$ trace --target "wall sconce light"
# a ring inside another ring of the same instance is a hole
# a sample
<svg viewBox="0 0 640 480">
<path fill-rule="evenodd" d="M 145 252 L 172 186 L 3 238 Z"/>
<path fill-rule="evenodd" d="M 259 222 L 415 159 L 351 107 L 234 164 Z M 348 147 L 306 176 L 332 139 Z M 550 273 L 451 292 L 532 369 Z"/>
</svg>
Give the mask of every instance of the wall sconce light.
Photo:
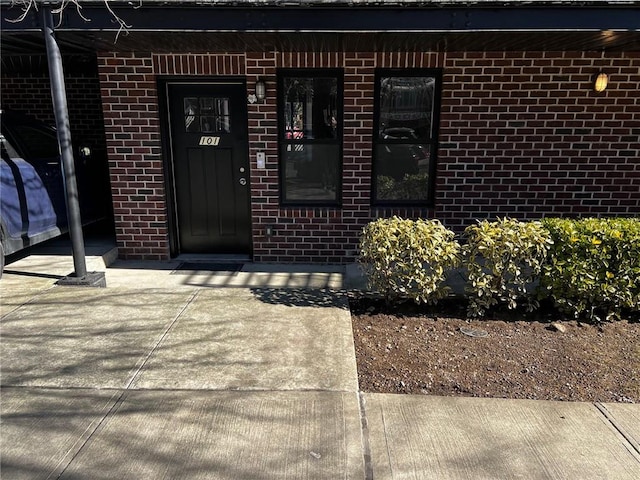
<svg viewBox="0 0 640 480">
<path fill-rule="evenodd" d="M 258 79 L 255 85 L 255 95 L 259 103 L 262 103 L 266 97 L 266 86 L 265 82 L 262 78 L 258 78 Z"/>
<path fill-rule="evenodd" d="M 595 92 L 602 92 L 607 88 L 608 84 L 608 76 L 607 74 L 603 72 L 599 72 L 595 77 L 593 87 Z"/>
</svg>

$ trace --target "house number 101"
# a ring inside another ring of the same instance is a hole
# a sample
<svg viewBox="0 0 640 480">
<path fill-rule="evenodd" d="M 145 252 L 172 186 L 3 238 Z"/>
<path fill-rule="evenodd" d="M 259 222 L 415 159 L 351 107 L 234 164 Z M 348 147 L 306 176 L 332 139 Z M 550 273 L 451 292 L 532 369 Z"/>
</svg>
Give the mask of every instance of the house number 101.
<svg viewBox="0 0 640 480">
<path fill-rule="evenodd" d="M 202 146 L 218 146 L 220 139 L 220 137 L 216 136 L 203 136 L 200 138 L 199 145 Z"/>
</svg>

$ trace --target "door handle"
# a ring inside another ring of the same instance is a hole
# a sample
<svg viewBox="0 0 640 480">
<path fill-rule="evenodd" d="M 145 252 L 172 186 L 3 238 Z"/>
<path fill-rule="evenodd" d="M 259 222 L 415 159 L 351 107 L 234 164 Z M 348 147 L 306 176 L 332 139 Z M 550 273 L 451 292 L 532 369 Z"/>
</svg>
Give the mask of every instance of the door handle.
<svg viewBox="0 0 640 480">
<path fill-rule="evenodd" d="M 239 179 L 239 181 L 240 185 L 245 186 L 247 182 L 245 178 L 243 177 Z"/>
</svg>

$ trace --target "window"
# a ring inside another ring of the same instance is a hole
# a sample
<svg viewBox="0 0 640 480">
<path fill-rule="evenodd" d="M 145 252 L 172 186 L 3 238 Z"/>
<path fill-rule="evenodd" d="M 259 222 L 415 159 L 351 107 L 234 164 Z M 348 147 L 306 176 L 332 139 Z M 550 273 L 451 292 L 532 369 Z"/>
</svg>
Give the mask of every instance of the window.
<svg viewBox="0 0 640 480">
<path fill-rule="evenodd" d="M 407 204 L 426 205 L 432 203 L 435 167 L 441 75 L 439 70 L 378 70 L 376 74 L 375 97 L 375 112 L 373 152 L 373 204 Z"/>
<path fill-rule="evenodd" d="M 278 107 L 281 202 L 285 204 L 298 205 L 336 205 L 340 204 L 341 184 L 342 131 L 342 97 L 343 83 L 341 71 L 324 69 L 302 70 L 283 69 L 279 73 L 278 81 L 279 101 Z"/>
<path fill-rule="evenodd" d="M 183 99 L 185 127 L 185 131 L 193 133 L 230 133 L 230 111 L 228 98 L 200 97 L 188 97 Z"/>
</svg>

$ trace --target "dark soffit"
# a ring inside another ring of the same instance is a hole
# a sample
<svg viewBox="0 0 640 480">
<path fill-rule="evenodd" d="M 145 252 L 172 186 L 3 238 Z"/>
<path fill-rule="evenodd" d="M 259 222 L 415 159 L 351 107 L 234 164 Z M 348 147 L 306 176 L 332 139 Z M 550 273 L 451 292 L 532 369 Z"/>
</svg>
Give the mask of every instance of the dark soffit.
<svg viewBox="0 0 640 480">
<path fill-rule="evenodd" d="M 640 32 L 605 32 L 481 32 L 431 33 L 387 33 L 383 32 L 339 33 L 256 33 L 233 32 L 217 33 L 179 32 L 169 34 L 162 32 L 132 32 L 120 35 L 116 42 L 114 32 L 58 32 L 57 37 L 61 50 L 67 54 L 80 54 L 98 51 L 183 52 L 304 51 L 484 51 L 640 51 Z M 44 43 L 41 33 L 29 32 L 2 32 L 1 39 L 3 56 L 44 53 Z"/>
</svg>

